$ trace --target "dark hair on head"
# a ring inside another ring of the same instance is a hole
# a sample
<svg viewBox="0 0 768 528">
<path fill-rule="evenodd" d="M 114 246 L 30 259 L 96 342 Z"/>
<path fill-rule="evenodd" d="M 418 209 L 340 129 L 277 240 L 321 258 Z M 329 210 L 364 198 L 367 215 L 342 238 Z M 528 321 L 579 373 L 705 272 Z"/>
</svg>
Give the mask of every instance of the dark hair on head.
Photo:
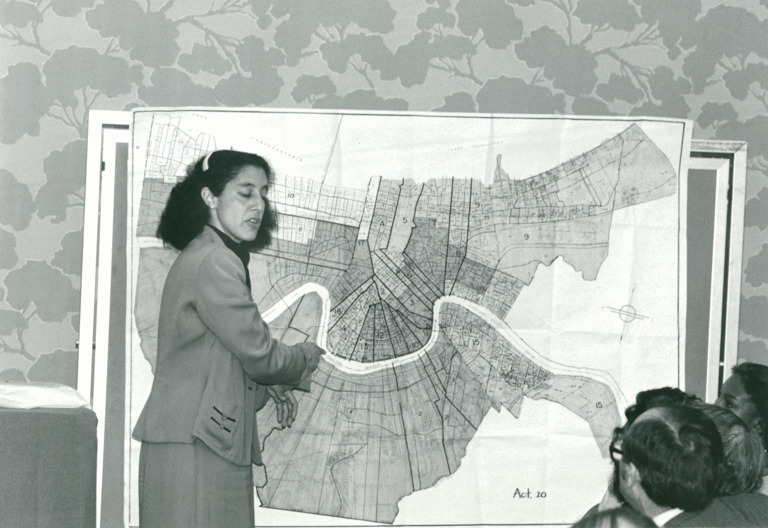
<svg viewBox="0 0 768 528">
<path fill-rule="evenodd" d="M 182 251 L 203 229 L 210 219 L 210 209 L 202 199 L 201 190 L 206 187 L 216 196 L 220 195 L 227 184 L 244 168 L 250 166 L 262 169 L 266 174 L 269 184 L 273 184 L 273 172 L 267 161 L 262 157 L 256 154 L 232 150 L 219 150 L 202 157 L 187 167 L 186 177 L 174 186 L 161 216 L 156 235 L 167 244 Z M 276 215 L 268 199 L 264 198 L 265 209 L 256 239 L 243 244 L 252 252 L 268 246 L 271 242 L 273 233 L 277 227 Z"/>
<path fill-rule="evenodd" d="M 723 470 L 724 456 L 720 435 L 713 421 L 699 410 L 686 405 L 656 407 L 658 415 L 641 420 L 636 420 L 622 439 L 623 462 L 634 464 L 640 474 L 640 483 L 648 497 L 657 505 L 692 511 L 704 509 L 715 496 Z"/>
<path fill-rule="evenodd" d="M 700 401 L 698 397 L 687 393 L 675 387 L 666 386 L 647 390 L 639 392 L 636 396 L 635 403 L 627 407 L 625 411 L 626 421 L 623 427 L 616 427 L 613 432 L 612 446 L 621 439 L 621 436 L 624 431 L 628 430 L 636 418 L 651 408 L 663 406 L 682 405 L 686 405 L 696 401 Z M 619 465 L 615 463 L 609 485 L 611 491 L 620 501 L 624 501 L 620 488 L 619 469 Z"/>
<path fill-rule="evenodd" d="M 753 404 L 755 405 L 759 418 L 757 423 L 750 424 L 761 436 L 764 446 L 768 446 L 768 366 L 756 363 L 744 362 L 733 367 L 732 370 L 733 375 L 737 375 L 743 384 L 745 390 Z"/>
<path fill-rule="evenodd" d="M 650 408 L 662 406 L 683 405 L 696 401 L 700 401 L 698 397 L 694 396 L 674 387 L 663 387 L 639 392 L 636 397 L 636 403 L 626 408 L 625 413 L 628 425 L 632 423 L 636 418 Z"/>
<path fill-rule="evenodd" d="M 598 512 L 586 516 L 571 527 L 574 528 L 625 528 L 629 527 L 636 528 L 657 528 L 657 526 L 651 518 L 644 515 L 629 507 L 621 507 Z"/>
<path fill-rule="evenodd" d="M 725 455 L 725 462 L 724 473 L 717 489 L 718 496 L 733 495 L 753 492 L 760 488 L 762 484 L 763 462 L 764 450 L 762 441 L 758 433 L 751 428 L 737 415 L 726 409 L 713 404 L 695 403 L 691 406 L 700 410 L 713 420 L 721 436 Z"/>
</svg>

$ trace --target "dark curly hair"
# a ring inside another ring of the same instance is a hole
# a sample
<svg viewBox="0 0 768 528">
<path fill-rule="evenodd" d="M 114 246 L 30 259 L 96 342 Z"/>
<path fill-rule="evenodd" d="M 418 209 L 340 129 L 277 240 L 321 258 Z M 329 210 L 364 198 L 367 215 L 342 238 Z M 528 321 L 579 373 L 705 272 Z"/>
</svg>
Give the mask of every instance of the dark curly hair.
<svg viewBox="0 0 768 528">
<path fill-rule="evenodd" d="M 724 468 L 724 452 L 720 434 L 714 422 L 701 411 L 690 406 L 677 405 L 656 407 L 658 415 L 645 420 L 636 420 L 622 439 L 623 462 L 634 464 L 640 472 L 641 478 L 640 484 L 649 498 L 657 505 L 693 511 L 701 510 L 708 505 L 715 496 Z"/>
<path fill-rule="evenodd" d="M 732 368 L 732 374 L 738 376 L 742 383 L 746 392 L 757 411 L 759 418 L 756 423 L 750 424 L 760 435 L 763 442 L 764 446 L 768 446 L 768 366 L 756 363 L 746 362 L 737 365 Z"/>
<path fill-rule="evenodd" d="M 627 419 L 625 425 L 614 429 L 611 447 L 621 440 L 622 433 L 628 430 L 637 418 L 646 411 L 654 407 L 680 405 L 687 405 L 700 400 L 695 396 L 684 392 L 676 387 L 665 386 L 665 387 L 651 389 L 639 392 L 636 396 L 635 403 L 627 407 L 625 411 L 625 415 Z M 624 500 L 620 489 L 619 468 L 619 464 L 613 463 L 613 473 L 610 480 L 610 489 L 614 496 L 623 502 Z"/>
<path fill-rule="evenodd" d="M 231 150 L 219 150 L 201 158 L 187 167 L 186 177 L 174 186 L 161 216 L 156 235 L 167 244 L 182 251 L 203 229 L 210 220 L 210 210 L 203 200 L 201 192 L 206 186 L 214 196 L 219 196 L 227 184 L 244 168 L 250 166 L 262 169 L 266 174 L 269 184 L 273 184 L 273 172 L 268 162 L 262 157 L 256 154 Z M 264 198 L 265 208 L 256 238 L 252 241 L 243 242 L 243 246 L 252 252 L 269 246 L 272 240 L 272 235 L 277 228 L 277 216 L 268 199 Z"/>
<path fill-rule="evenodd" d="M 628 407 L 625 411 L 625 415 L 627 419 L 627 425 L 631 425 L 637 417 L 646 411 L 651 408 L 662 406 L 681 405 L 686 405 L 699 400 L 696 396 L 682 391 L 679 388 L 666 386 L 639 392 L 636 396 L 636 403 Z"/>
</svg>

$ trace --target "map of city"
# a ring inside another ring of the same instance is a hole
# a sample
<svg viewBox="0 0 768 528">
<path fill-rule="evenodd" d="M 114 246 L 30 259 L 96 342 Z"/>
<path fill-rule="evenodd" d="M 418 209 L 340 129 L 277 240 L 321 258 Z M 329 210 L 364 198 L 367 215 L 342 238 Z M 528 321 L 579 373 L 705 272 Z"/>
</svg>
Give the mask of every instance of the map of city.
<svg viewBox="0 0 768 528">
<path fill-rule="evenodd" d="M 520 177 L 498 152 L 488 165 L 493 174 L 415 174 L 410 178 L 393 178 L 383 168 L 379 174 L 353 174 L 356 186 L 329 184 L 326 178 L 285 172 L 278 163 L 270 198 L 279 215 L 279 231 L 271 247 L 251 257 L 252 294 L 275 336 L 285 342 L 317 341 L 329 351 L 313 376 L 311 392 L 297 394 L 300 412 L 292 428 L 277 428 L 272 403 L 258 414 L 267 477 L 256 490 L 263 507 L 381 523 L 394 523 L 402 498 L 432 487 L 458 470 L 470 443 L 491 408 L 519 417 L 526 398 L 561 405 L 588 423 L 596 447 L 605 458 L 614 428 L 620 425 L 624 402 L 614 378 L 587 369 L 567 368 L 539 354 L 504 321 L 523 292 L 536 281 L 537 271 L 560 259 L 587 281 L 595 281 L 609 253 L 613 218 L 617 211 L 677 195 L 679 169 L 636 122 L 626 121 L 621 131 L 545 171 Z M 186 166 L 213 149 L 230 147 L 230 141 L 186 123 L 183 112 L 134 112 L 134 185 L 137 197 L 133 236 L 139 250 L 133 317 L 144 358 L 152 365 L 156 354 L 156 325 L 163 282 L 177 252 L 163 247 L 155 237 L 158 218 L 172 186 L 183 176 Z M 326 170 L 339 146 L 335 137 L 327 154 Z M 276 150 L 279 145 L 257 137 L 255 145 Z"/>
</svg>

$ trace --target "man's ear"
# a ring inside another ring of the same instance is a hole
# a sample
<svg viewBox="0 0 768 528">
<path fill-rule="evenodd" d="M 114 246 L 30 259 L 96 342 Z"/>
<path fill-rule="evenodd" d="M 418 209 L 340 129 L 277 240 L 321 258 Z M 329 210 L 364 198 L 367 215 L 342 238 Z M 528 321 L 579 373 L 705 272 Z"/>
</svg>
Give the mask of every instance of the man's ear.
<svg viewBox="0 0 768 528">
<path fill-rule="evenodd" d="M 624 482 L 626 486 L 631 487 L 635 485 L 639 485 L 641 480 L 641 476 L 639 471 L 633 463 L 629 462 L 625 462 L 621 464 L 620 470 L 621 478 Z"/>
<path fill-rule="evenodd" d="M 208 187 L 203 187 L 201 191 L 201 196 L 203 200 L 209 208 L 215 208 L 217 204 L 217 197 L 212 193 Z"/>
</svg>

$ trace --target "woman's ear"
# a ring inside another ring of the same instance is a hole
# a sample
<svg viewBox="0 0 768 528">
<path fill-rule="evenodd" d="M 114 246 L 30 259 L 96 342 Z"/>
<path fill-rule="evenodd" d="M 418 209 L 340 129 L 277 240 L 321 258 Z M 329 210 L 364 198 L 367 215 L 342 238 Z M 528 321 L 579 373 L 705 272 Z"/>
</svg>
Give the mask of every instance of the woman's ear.
<svg viewBox="0 0 768 528">
<path fill-rule="evenodd" d="M 217 197 L 212 193 L 208 187 L 203 187 L 201 191 L 201 196 L 203 200 L 209 208 L 214 209 L 217 204 Z"/>
</svg>

